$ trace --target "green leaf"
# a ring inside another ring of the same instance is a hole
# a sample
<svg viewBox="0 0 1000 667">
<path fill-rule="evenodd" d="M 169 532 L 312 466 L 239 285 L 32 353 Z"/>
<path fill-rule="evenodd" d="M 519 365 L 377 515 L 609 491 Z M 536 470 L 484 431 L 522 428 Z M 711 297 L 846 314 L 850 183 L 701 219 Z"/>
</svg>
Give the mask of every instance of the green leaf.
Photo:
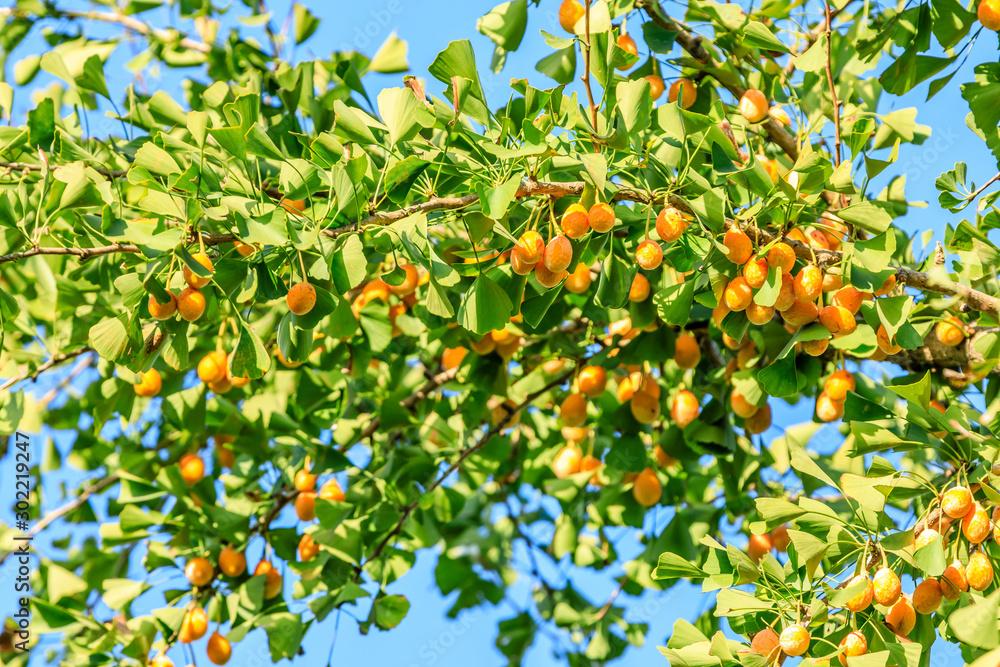
<svg viewBox="0 0 1000 667">
<path fill-rule="evenodd" d="M 957 640 L 976 648 L 988 650 L 1000 647 L 1000 631 L 998 631 L 998 618 L 1000 618 L 1000 590 L 996 590 L 986 598 L 956 610 L 948 618 L 948 625 Z"/>
<path fill-rule="evenodd" d="M 270 367 L 271 359 L 257 335 L 240 317 L 239 324 L 239 336 L 236 347 L 232 353 L 229 363 L 229 370 L 232 377 L 248 377 L 255 379 L 262 377 Z"/>
<path fill-rule="evenodd" d="M 496 6 L 486 15 L 478 19 L 476 26 L 478 31 L 491 39 L 497 46 L 505 51 L 514 51 L 518 49 L 525 33 L 528 16 L 527 0 L 514 0 Z"/>
<path fill-rule="evenodd" d="M 401 142 L 413 138 L 419 128 L 416 118 L 416 112 L 420 104 L 412 90 L 408 88 L 385 88 L 378 94 L 377 103 L 380 115 L 388 129 L 392 145 L 397 145 Z"/>
<path fill-rule="evenodd" d="M 293 4 L 294 35 L 295 45 L 301 44 L 310 38 L 315 33 L 319 26 L 320 20 L 310 12 L 310 10 L 299 2 Z"/>
<path fill-rule="evenodd" d="M 484 274 L 480 274 L 475 280 L 472 286 L 463 299 L 458 312 L 458 322 L 466 329 L 480 336 L 494 330 L 503 328 L 510 320 L 513 306 L 505 291 L 488 277 Z"/>
<path fill-rule="evenodd" d="M 378 49 L 368 65 L 368 70 L 385 74 L 400 73 L 410 70 L 407 59 L 408 46 L 407 42 L 398 38 L 394 30 Z"/>
<path fill-rule="evenodd" d="M 656 293 L 653 298 L 659 317 L 668 324 L 676 326 L 682 326 L 686 324 L 692 307 L 695 288 L 695 280 L 688 280 L 682 283 L 670 285 Z"/>
<path fill-rule="evenodd" d="M 536 70 L 548 76 L 560 84 L 569 84 L 574 80 L 577 66 L 576 57 L 576 49 L 575 45 L 554 52 L 538 61 L 535 67 Z"/>
<path fill-rule="evenodd" d="M 778 39 L 771 30 L 760 22 L 756 21 L 748 21 L 744 27 L 742 36 L 743 45 L 758 48 L 770 51 L 778 51 L 789 53 L 789 48 Z"/>
<path fill-rule="evenodd" d="M 945 557 L 945 553 L 941 536 L 939 535 L 934 538 L 931 542 L 917 549 L 914 555 L 914 561 L 919 569 L 927 576 L 937 577 L 944 573 L 947 566 Z"/>
<path fill-rule="evenodd" d="M 793 62 L 796 68 L 805 72 L 815 72 L 825 67 L 826 59 L 827 41 L 828 39 L 826 35 L 821 35 L 819 39 L 807 50 L 803 53 L 795 57 Z"/>
<path fill-rule="evenodd" d="M 838 210 L 837 215 L 848 222 L 856 225 L 873 234 L 881 234 L 887 230 L 893 219 L 889 206 L 886 202 L 863 201 Z"/>
</svg>

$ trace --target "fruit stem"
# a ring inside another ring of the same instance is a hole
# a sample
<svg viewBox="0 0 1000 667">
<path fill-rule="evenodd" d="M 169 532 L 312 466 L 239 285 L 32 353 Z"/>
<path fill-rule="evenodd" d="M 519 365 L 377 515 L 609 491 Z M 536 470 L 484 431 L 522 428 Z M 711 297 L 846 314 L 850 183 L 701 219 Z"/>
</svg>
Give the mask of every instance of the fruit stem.
<svg viewBox="0 0 1000 667">
<path fill-rule="evenodd" d="M 590 59 L 591 55 L 590 36 L 590 14 L 591 4 L 590 0 L 584 0 L 585 12 L 585 38 L 583 41 L 584 46 L 585 64 L 584 72 L 582 76 L 588 98 L 593 128 L 593 132 L 596 134 L 598 130 L 597 125 L 597 107 L 593 96 L 590 79 Z M 592 138 L 594 152 L 598 152 L 597 140 Z"/>
<path fill-rule="evenodd" d="M 308 282 L 307 273 L 305 264 L 303 254 L 301 250 L 298 251 L 298 256 L 302 273 L 302 277 L 304 282 Z"/>
</svg>

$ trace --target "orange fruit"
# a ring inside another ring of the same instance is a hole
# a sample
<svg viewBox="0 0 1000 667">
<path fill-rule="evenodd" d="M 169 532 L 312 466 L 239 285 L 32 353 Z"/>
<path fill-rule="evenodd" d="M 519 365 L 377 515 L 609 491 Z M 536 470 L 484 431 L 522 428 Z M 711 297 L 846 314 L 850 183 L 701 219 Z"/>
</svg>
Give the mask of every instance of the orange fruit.
<svg viewBox="0 0 1000 667">
<path fill-rule="evenodd" d="M 415 291 L 419 283 L 420 276 L 418 270 L 414 265 L 408 263 L 398 264 L 398 268 L 402 269 L 405 275 L 403 281 L 398 285 L 389 285 L 390 291 L 394 294 L 401 297 L 410 294 Z"/>
<path fill-rule="evenodd" d="M 912 598 L 912 603 L 916 612 L 924 615 L 931 614 L 939 608 L 942 600 L 942 588 L 938 580 L 933 578 L 922 580 L 915 588 Z"/>
<path fill-rule="evenodd" d="M 801 269 L 794 279 L 794 290 L 795 296 L 798 300 L 811 302 L 818 298 L 822 291 L 822 287 L 823 277 L 822 272 L 816 265 L 810 264 Z"/>
<path fill-rule="evenodd" d="M 632 397 L 630 401 L 630 409 L 635 419 L 641 423 L 646 424 L 652 423 L 660 415 L 660 406 L 658 398 L 650 394 L 643 392 L 636 392 Z"/>
<path fill-rule="evenodd" d="M 631 302 L 642 302 L 649 298 L 651 290 L 649 280 L 641 273 L 637 273 L 633 279 L 630 289 L 628 297 Z"/>
<path fill-rule="evenodd" d="M 637 56 L 638 54 L 637 46 L 635 40 L 630 36 L 626 34 L 620 34 L 617 38 L 616 42 L 617 46 L 633 56 Z M 618 65 L 617 69 L 621 71 L 629 69 L 632 65 Z"/>
<path fill-rule="evenodd" d="M 736 228 L 730 228 L 726 233 L 723 240 L 723 244 L 727 249 L 727 257 L 737 265 L 741 265 L 747 262 L 753 254 L 753 248 L 752 243 L 748 235 L 740 229 Z"/>
<path fill-rule="evenodd" d="M 518 242 L 519 246 L 514 250 L 520 250 L 523 260 L 527 263 L 533 265 L 542 260 L 545 248 L 545 244 L 540 234 L 534 230 L 528 230 L 521 235 Z"/>
<path fill-rule="evenodd" d="M 570 476 L 580 471 L 582 463 L 582 453 L 579 447 L 574 444 L 567 444 L 557 454 L 552 464 L 553 472 L 557 478 L 562 479 Z"/>
<path fill-rule="evenodd" d="M 205 611 L 202 607 L 194 607 L 187 612 L 183 618 L 181 627 L 178 634 L 178 641 L 182 643 L 189 644 L 201 638 L 206 634 L 208 625 L 208 617 Z"/>
<path fill-rule="evenodd" d="M 773 542 L 771 536 L 767 533 L 758 535 L 754 534 L 749 536 L 747 554 L 755 563 L 759 563 L 767 553 L 771 551 L 773 547 Z"/>
<path fill-rule="evenodd" d="M 183 271 L 183 276 L 188 285 L 194 288 L 199 289 L 207 285 L 211 280 L 211 274 L 213 271 L 213 264 L 210 258 L 204 253 L 197 253 L 192 256 L 196 263 L 208 270 L 210 276 L 201 276 L 195 273 L 189 266 L 185 265 Z"/>
<path fill-rule="evenodd" d="M 754 89 L 748 89 L 743 95 L 739 102 L 739 112 L 749 123 L 757 123 L 765 120 L 768 116 L 768 102 L 766 97 L 760 90 Z"/>
<path fill-rule="evenodd" d="M 737 276 L 731 280 L 725 289 L 724 296 L 724 300 L 726 305 L 729 310 L 738 312 L 746 309 L 752 301 L 753 297 L 752 289 L 745 279 L 741 276 Z"/>
<path fill-rule="evenodd" d="M 668 95 L 668 101 L 672 103 L 680 99 L 679 105 L 682 109 L 686 109 L 692 106 L 695 102 L 697 98 L 697 88 L 695 84 L 692 80 L 685 78 L 681 78 L 672 83 Z"/>
<path fill-rule="evenodd" d="M 981 0 L 977 9 L 977 17 L 981 24 L 989 30 L 996 31 L 1000 31 L 1000 0 Z"/>
<path fill-rule="evenodd" d="M 787 626 L 780 635 L 780 645 L 783 652 L 788 655 L 793 657 L 802 655 L 808 650 L 810 643 L 810 635 L 806 628 L 798 624 Z"/>
<path fill-rule="evenodd" d="M 701 349 L 696 338 L 692 334 L 686 333 L 680 333 L 675 341 L 675 350 L 674 359 L 680 368 L 685 369 L 691 369 L 697 366 L 701 358 Z"/>
<path fill-rule="evenodd" d="M 633 496 L 638 503 L 645 507 L 651 507 L 659 503 L 662 491 L 660 482 L 655 472 L 650 468 L 646 468 L 634 480 L 632 490 Z"/>
<path fill-rule="evenodd" d="M 835 305 L 828 305 L 819 311 L 819 318 L 820 324 L 827 328 L 834 337 L 839 337 L 848 335 L 854 332 L 857 326 L 857 322 L 854 316 L 848 309 Z"/>
<path fill-rule="evenodd" d="M 461 364 L 468 352 L 467 348 L 461 347 L 457 347 L 455 348 L 446 348 L 442 354 L 442 365 L 445 370 L 452 370 L 456 368 Z"/>
<path fill-rule="evenodd" d="M 205 463 L 198 454 L 188 453 L 180 457 L 179 464 L 181 476 L 188 485 L 192 485 L 196 484 L 203 479 L 205 471 Z"/>
<path fill-rule="evenodd" d="M 301 491 L 297 496 L 295 500 L 295 508 L 297 516 L 301 522 L 309 522 L 315 519 L 315 502 L 317 495 L 315 491 L 309 490 L 305 491 Z"/>
<path fill-rule="evenodd" d="M 196 557 L 189 560 L 185 568 L 185 575 L 192 586 L 199 587 L 207 585 L 214 577 L 214 569 L 210 562 L 204 557 Z"/>
<path fill-rule="evenodd" d="M 768 276 L 769 266 L 766 259 L 756 256 L 750 259 L 744 266 L 742 276 L 751 288 L 757 289 L 763 286 L 766 281 Z"/>
<path fill-rule="evenodd" d="M 985 540 L 992 528 L 988 512 L 976 501 L 962 520 L 962 530 L 963 534 L 970 543 L 978 544 Z"/>
<path fill-rule="evenodd" d="M 832 422 L 842 418 L 844 413 L 844 406 L 843 402 L 835 401 L 824 391 L 818 397 L 816 403 L 816 415 L 819 420 L 826 423 Z"/>
<path fill-rule="evenodd" d="M 790 273 L 794 265 L 796 256 L 793 249 L 787 244 L 783 242 L 776 242 L 768 251 L 766 258 L 769 266 L 783 273 Z"/>
<path fill-rule="evenodd" d="M 941 580 L 941 588 L 943 596 L 948 599 L 953 601 L 959 599 L 961 593 L 968 590 L 968 583 L 966 571 L 964 565 L 956 559 L 952 564 L 948 566 L 942 575 Z"/>
<path fill-rule="evenodd" d="M 309 534 L 303 534 L 298 545 L 297 551 L 299 560 L 299 562 L 307 562 L 313 559 L 320 552 L 320 547 Z"/>
<path fill-rule="evenodd" d="M 769 429 L 772 423 L 772 413 L 770 405 L 766 403 L 761 407 L 751 416 L 744 419 L 744 427 L 748 435 L 754 435 L 762 433 Z"/>
<path fill-rule="evenodd" d="M 177 299 L 173 293 L 168 291 L 169 299 L 164 305 L 157 302 L 154 295 L 150 294 L 147 304 L 151 317 L 158 320 L 166 320 L 172 317 L 177 310 Z"/>
<path fill-rule="evenodd" d="M 206 383 L 217 382 L 223 380 L 227 375 L 228 360 L 224 352 L 217 350 L 209 353 L 202 358 L 198 365 L 197 370 L 198 375 L 201 380 Z"/>
<path fill-rule="evenodd" d="M 255 569 L 254 576 L 266 575 L 264 594 L 264 599 L 268 600 L 278 596 L 281 592 L 282 588 L 282 576 L 269 560 L 261 560 Z"/>
<path fill-rule="evenodd" d="M 881 323 L 877 332 L 877 342 L 878 346 L 885 354 L 890 355 L 898 354 L 902 349 L 902 347 L 894 343 L 894 339 L 890 339 L 887 331 L 884 325 Z"/>
<path fill-rule="evenodd" d="M 972 510 L 974 501 L 971 493 L 967 487 L 963 486 L 956 486 L 945 492 L 941 499 L 941 507 L 946 516 L 957 519 L 963 518 Z"/>
<path fill-rule="evenodd" d="M 558 13 L 558 17 L 560 25 L 566 32 L 574 33 L 574 28 L 576 24 L 585 14 L 585 7 L 577 0 L 563 0 Z"/>
<path fill-rule="evenodd" d="M 782 525 L 775 528 L 771 533 L 772 540 L 774 547 L 778 552 L 785 553 L 789 544 L 792 542 L 788 532 L 788 525 Z"/>
<path fill-rule="evenodd" d="M 657 242 L 649 240 L 644 240 L 637 246 L 636 253 L 636 261 L 641 268 L 650 271 L 655 269 L 660 266 L 663 258 L 662 250 Z"/>
<path fill-rule="evenodd" d="M 181 291 L 177 298 L 177 311 L 184 320 L 191 322 L 198 320 L 204 312 L 206 308 L 206 300 L 203 294 L 197 288 L 189 287 Z"/>
<path fill-rule="evenodd" d="M 781 649 L 779 636 L 775 631 L 770 628 L 767 628 L 755 634 L 751 640 L 750 649 L 752 653 L 764 656 L 765 660 L 769 663 L 773 662 L 777 657 Z"/>
<path fill-rule="evenodd" d="M 650 95 L 653 102 L 657 101 L 662 95 L 666 87 L 663 78 L 655 74 L 650 74 L 643 77 L 650 84 Z"/>
<path fill-rule="evenodd" d="M 310 284 L 306 282 L 301 282 L 292 286 L 289 290 L 286 296 L 286 303 L 290 312 L 299 316 L 304 315 L 310 312 L 316 304 L 317 296 L 315 288 Z"/>
<path fill-rule="evenodd" d="M 966 569 L 966 574 L 969 587 L 977 591 L 983 591 L 987 589 L 993 581 L 994 575 L 994 569 L 987 555 L 981 551 L 977 551 L 970 556 L 968 565 Z"/>
<path fill-rule="evenodd" d="M 162 379 L 159 373 L 154 367 L 150 369 L 142 372 L 140 382 L 133 385 L 135 394 L 141 397 L 150 398 L 157 396 L 162 387 Z"/>
<path fill-rule="evenodd" d="M 546 269 L 553 273 L 557 274 L 567 269 L 572 259 L 573 254 L 572 245 L 567 237 L 563 235 L 557 235 L 551 239 L 545 248 L 542 258 L 542 263 Z"/>
<path fill-rule="evenodd" d="M 867 653 L 868 647 L 866 638 L 859 631 L 853 631 L 844 637 L 840 643 L 840 648 L 844 652 L 838 657 L 843 667 L 847 667 L 847 657 L 856 657 Z"/>
<path fill-rule="evenodd" d="M 235 550 L 230 546 L 226 546 L 220 554 L 219 561 L 219 568 L 223 574 L 229 577 L 240 577 L 246 570 L 246 558 L 244 554 Z"/>
<path fill-rule="evenodd" d="M 232 650 L 230 642 L 216 630 L 209 640 L 206 649 L 207 656 L 212 663 L 216 665 L 224 665 L 228 663 L 232 655 Z"/>
<path fill-rule="evenodd" d="M 657 216 L 655 226 L 656 231 L 661 240 L 665 242 L 672 242 L 678 240 L 683 234 L 689 223 L 678 209 L 668 206 L 661 210 Z"/>
<path fill-rule="evenodd" d="M 342 489 L 336 479 L 329 479 L 321 488 L 319 494 L 319 498 L 326 500 L 337 502 L 344 502 L 346 498 L 345 492 Z"/>
<path fill-rule="evenodd" d="M 609 231 L 614 227 L 616 220 L 614 209 L 607 203 L 599 202 L 592 205 L 588 213 L 588 217 L 590 226 L 595 232 L 601 233 L 605 233 Z"/>
<path fill-rule="evenodd" d="M 607 372 L 603 367 L 597 366 L 588 366 L 581 370 L 578 380 L 578 387 L 580 392 L 584 395 L 591 398 L 595 398 L 603 394 L 607 385 Z"/>
<path fill-rule="evenodd" d="M 876 573 L 873 579 L 873 597 L 876 602 L 883 606 L 891 606 L 900 598 L 901 592 L 901 584 L 899 578 L 893 570 L 887 567 L 882 567 Z"/>
<path fill-rule="evenodd" d="M 856 383 L 852 374 L 848 371 L 844 369 L 840 369 L 831 374 L 824 383 L 824 391 L 832 400 L 842 402 L 846 399 L 847 392 L 856 390 Z"/>
<path fill-rule="evenodd" d="M 671 403 L 671 418 L 680 428 L 684 428 L 696 419 L 700 413 L 700 404 L 694 394 L 688 390 L 682 390 L 675 395 Z"/>
<path fill-rule="evenodd" d="M 872 582 L 867 575 L 856 575 L 850 579 L 846 587 L 851 588 L 863 582 L 866 583 L 865 587 L 856 595 L 845 603 L 844 607 L 850 611 L 855 612 L 861 611 L 869 607 L 873 601 L 874 590 Z"/>
<path fill-rule="evenodd" d="M 584 236 L 590 228 L 590 224 L 587 209 L 578 203 L 574 203 L 567 208 L 562 217 L 561 224 L 561 229 L 567 237 L 574 239 Z"/>
</svg>

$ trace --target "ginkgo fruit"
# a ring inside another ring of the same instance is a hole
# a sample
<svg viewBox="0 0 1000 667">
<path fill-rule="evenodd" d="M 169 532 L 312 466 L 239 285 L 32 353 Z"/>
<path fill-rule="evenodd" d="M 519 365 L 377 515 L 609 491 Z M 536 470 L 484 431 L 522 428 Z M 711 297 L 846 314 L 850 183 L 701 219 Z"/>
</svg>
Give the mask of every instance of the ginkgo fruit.
<svg viewBox="0 0 1000 667">
<path fill-rule="evenodd" d="M 315 502 L 317 495 L 315 491 L 311 490 L 301 491 L 296 497 L 294 505 L 296 514 L 300 521 L 309 522 L 315 519 Z"/>
<path fill-rule="evenodd" d="M 556 271 L 552 271 L 546 266 L 544 262 L 539 262 L 534 267 L 534 275 L 539 284 L 546 288 L 551 288 L 557 286 L 568 274 L 567 270 Z"/>
<path fill-rule="evenodd" d="M 933 578 L 922 580 L 915 588 L 912 597 L 912 603 L 916 612 L 923 615 L 931 614 L 939 608 L 942 600 L 942 589 L 938 580 Z"/>
<path fill-rule="evenodd" d="M 321 488 L 318 497 L 322 499 L 337 502 L 344 502 L 347 496 L 336 479 L 329 479 Z"/>
<path fill-rule="evenodd" d="M 305 563 L 313 559 L 319 554 L 320 548 L 310 534 L 303 534 L 298 544 L 297 551 L 299 562 Z"/>
<path fill-rule="evenodd" d="M 201 359 L 197 367 L 197 373 L 200 379 L 206 383 L 217 382 L 225 378 L 227 374 L 228 359 L 225 353 L 219 350 L 211 351 Z"/>
<path fill-rule="evenodd" d="M 852 612 L 857 612 L 862 611 L 870 606 L 872 602 L 874 594 L 874 589 L 872 581 L 865 575 L 856 575 L 849 580 L 846 588 L 852 588 L 864 584 L 860 592 L 843 604 L 845 608 Z"/>
<path fill-rule="evenodd" d="M 748 418 L 744 418 L 744 427 L 748 435 L 753 435 L 760 434 L 768 430 L 772 424 L 772 413 L 770 405 L 766 403 Z"/>
<path fill-rule="evenodd" d="M 190 266 L 185 265 L 183 271 L 183 276 L 185 281 L 191 287 L 198 289 L 202 288 L 207 285 L 211 280 L 211 275 L 214 269 L 211 259 L 205 253 L 195 253 L 192 257 L 196 263 L 200 265 L 210 274 L 205 277 L 194 272 Z"/>
<path fill-rule="evenodd" d="M 140 382 L 133 385 L 135 394 L 141 397 L 150 398 L 157 396 L 162 388 L 162 379 L 159 373 L 154 367 L 150 369 L 142 372 L 140 378 Z"/>
<path fill-rule="evenodd" d="M 758 409 L 756 405 L 748 400 L 740 393 L 738 389 L 734 389 L 731 394 L 730 401 L 730 405 L 733 413 L 742 418 L 748 418 L 754 415 Z"/>
<path fill-rule="evenodd" d="M 569 240 L 565 235 L 555 235 L 546 246 L 542 258 L 542 262 L 549 271 L 557 274 L 567 269 L 572 259 L 573 253 L 572 245 Z"/>
<path fill-rule="evenodd" d="M 751 288 L 742 276 L 737 276 L 731 280 L 725 289 L 724 296 L 725 303 L 729 310 L 737 312 L 743 311 L 751 304 L 753 297 L 753 293 Z"/>
<path fill-rule="evenodd" d="M 942 344 L 950 346 L 958 346 L 965 338 L 965 333 L 962 322 L 953 316 L 937 323 L 935 327 L 935 335 Z"/>
<path fill-rule="evenodd" d="M 899 578 L 891 568 L 887 567 L 882 567 L 876 573 L 873 578 L 873 599 L 879 604 L 883 606 L 891 606 L 898 600 L 901 594 L 901 583 Z"/>
<path fill-rule="evenodd" d="M 615 226 L 616 219 L 614 210 L 608 203 L 598 202 L 591 206 L 588 212 L 588 218 L 590 226 L 595 232 L 602 233 L 608 232 Z"/>
<path fill-rule="evenodd" d="M 294 315 L 301 316 L 309 313 L 315 306 L 317 299 L 317 294 L 315 288 L 307 282 L 299 282 L 292 286 L 289 290 L 286 296 L 286 303 L 288 308 Z"/>
<path fill-rule="evenodd" d="M 579 391 L 584 395 L 591 398 L 595 398 L 603 394 L 607 385 L 607 372 L 602 366 L 587 366 L 581 370 L 577 380 Z"/>
<path fill-rule="evenodd" d="M 184 320 L 191 322 L 198 320 L 202 315 L 206 308 L 206 300 L 204 295 L 197 288 L 189 287 L 181 291 L 177 296 L 177 311 Z"/>
<path fill-rule="evenodd" d="M 394 294 L 401 297 L 413 293 L 419 285 L 419 273 L 417 269 L 414 265 L 407 263 L 398 264 L 398 268 L 404 272 L 404 277 L 402 282 L 397 285 L 389 285 L 389 289 Z"/>
<path fill-rule="evenodd" d="M 660 406 L 658 398 L 644 392 L 636 392 L 632 397 L 630 401 L 630 409 L 634 418 L 641 423 L 646 424 L 652 423 L 660 415 Z"/>
<path fill-rule="evenodd" d="M 769 534 L 766 533 L 762 534 L 750 534 L 748 542 L 747 553 L 748 557 L 756 563 L 760 562 L 766 554 L 770 553 L 773 548 L 773 541 Z"/>
<path fill-rule="evenodd" d="M 562 216 L 560 225 L 563 232 L 567 237 L 574 239 L 580 238 L 586 234 L 590 229 L 590 223 L 587 209 L 579 203 L 574 203 L 569 206 Z"/>
<path fill-rule="evenodd" d="M 643 77 L 650 85 L 650 96 L 653 102 L 657 101 L 662 95 L 665 90 L 665 83 L 662 77 L 655 74 L 650 74 Z"/>
<path fill-rule="evenodd" d="M 963 518 L 961 525 L 963 534 L 968 541 L 973 544 L 978 544 L 984 541 L 989 534 L 991 529 L 991 525 L 989 516 L 985 508 L 976 501 L 972 507 Z"/>
<path fill-rule="evenodd" d="M 219 569 L 226 577 L 241 577 L 246 570 L 246 558 L 244 554 L 230 546 L 226 546 L 221 552 L 219 558 Z"/>
<path fill-rule="evenodd" d="M 565 288 L 569 291 L 575 294 L 582 294 L 590 288 L 592 281 L 591 271 L 589 267 L 583 263 L 579 263 L 575 269 L 566 276 Z"/>
<path fill-rule="evenodd" d="M 700 404 L 696 396 L 690 390 L 682 390 L 675 395 L 671 403 L 671 407 L 670 411 L 672 420 L 681 428 L 685 428 L 699 416 L 700 412 Z"/>
<path fill-rule="evenodd" d="M 832 400 L 842 402 L 846 400 L 847 392 L 856 390 L 856 382 L 854 376 L 850 372 L 845 369 L 839 369 L 830 375 L 824 383 L 823 388 L 826 393 Z"/>
<path fill-rule="evenodd" d="M 562 402 L 560 406 L 559 415 L 560 421 L 567 426 L 580 426 L 586 421 L 587 403 L 585 396 L 580 393 L 570 393 Z"/>
<path fill-rule="evenodd" d="M 757 123 L 765 120 L 768 116 L 768 102 L 766 97 L 760 90 L 751 88 L 744 93 L 739 102 L 739 112 L 749 123 Z"/>
<path fill-rule="evenodd" d="M 807 629 L 801 625 L 797 624 L 793 624 L 785 628 L 780 635 L 780 645 L 783 652 L 788 655 L 794 657 L 802 655 L 808 650 L 811 640 L 810 635 Z"/>
<path fill-rule="evenodd" d="M 839 337 L 851 334 L 856 330 L 857 322 L 853 314 L 847 309 L 841 306 L 835 305 L 828 305 L 821 309 L 819 313 L 819 322 L 823 326 L 835 337 Z"/>
<path fill-rule="evenodd" d="M 442 367 L 446 370 L 452 370 L 460 366 L 465 357 L 468 353 L 467 349 L 463 347 L 457 347 L 455 348 L 446 348 L 442 354 Z"/>
<path fill-rule="evenodd" d="M 773 662 L 777 657 L 781 649 L 779 636 L 772 628 L 767 628 L 755 634 L 751 640 L 750 649 L 752 653 L 763 656 L 765 660 L 769 663 Z"/>
<path fill-rule="evenodd" d="M 632 493 L 636 501 L 641 505 L 645 507 L 651 507 L 659 503 L 662 492 L 662 486 L 655 472 L 652 468 L 645 468 L 642 472 L 637 475 L 633 483 Z"/>
<path fill-rule="evenodd" d="M 178 635 L 178 641 L 185 644 L 189 644 L 201 638 L 206 634 L 208 625 L 208 617 L 205 611 L 202 607 L 194 607 L 185 613 Z"/>
<path fill-rule="evenodd" d="M 513 249 L 520 253 L 524 261 L 528 264 L 533 265 L 542 260 L 545 248 L 545 243 L 541 235 L 536 230 L 528 230 L 521 235 L 518 241 L 518 246 Z"/>
<path fill-rule="evenodd" d="M 977 8 L 977 18 L 984 27 L 992 31 L 1000 31 L 1000 0 L 981 0 Z"/>
<path fill-rule="evenodd" d="M 962 592 L 968 591 L 968 583 L 966 570 L 964 565 L 956 558 L 944 571 L 940 579 L 942 595 L 947 599 L 952 601 L 958 600 Z"/>
<path fill-rule="evenodd" d="M 577 0 L 563 0 L 559 8 L 558 17 L 560 25 L 566 32 L 573 33 L 576 24 L 585 14 L 585 7 Z"/>
<path fill-rule="evenodd" d="M 631 55 L 636 56 L 639 54 L 635 40 L 627 34 L 621 34 L 617 37 L 616 42 L 617 46 Z M 617 65 L 616 68 L 621 71 L 627 70 L 632 66 L 628 64 Z"/>
<path fill-rule="evenodd" d="M 651 291 L 650 281 L 641 273 L 636 273 L 633 279 L 628 295 L 629 302 L 637 303 L 642 302 L 649 298 Z"/>
<path fill-rule="evenodd" d="M 265 575 L 264 599 L 271 599 L 278 596 L 282 589 L 282 576 L 269 560 L 261 560 L 258 564 L 254 571 L 254 576 Z"/>
<path fill-rule="evenodd" d="M 695 336 L 685 332 L 678 335 L 675 341 L 675 350 L 674 359 L 678 366 L 684 370 L 695 368 L 698 364 L 701 358 L 701 348 Z"/>
<path fill-rule="evenodd" d="M 844 413 L 844 403 L 842 402 L 833 400 L 824 390 L 817 398 L 816 403 L 816 413 L 817 417 L 820 421 L 828 423 L 841 419 Z"/>
<path fill-rule="evenodd" d="M 972 494 L 966 486 L 957 486 L 950 489 L 943 494 L 941 498 L 941 508 L 945 515 L 951 518 L 958 519 L 965 517 L 973 507 L 973 498 Z"/>
<path fill-rule="evenodd" d="M 766 259 L 756 256 L 748 260 L 743 269 L 742 275 L 744 279 L 751 288 L 757 289 L 763 286 L 767 279 L 769 270 L 769 266 Z"/>
<path fill-rule="evenodd" d="M 992 582 L 994 577 L 994 569 L 988 556 L 983 551 L 977 551 L 969 557 L 969 562 L 966 569 L 966 577 L 969 587 L 980 592 L 986 590 Z"/>
<path fill-rule="evenodd" d="M 696 102 L 697 96 L 697 89 L 695 84 L 692 80 L 685 78 L 680 78 L 673 82 L 670 87 L 668 95 L 668 101 L 672 103 L 680 100 L 679 105 L 683 110 L 689 108 Z"/>
<path fill-rule="evenodd" d="M 795 296 L 799 301 L 810 302 L 818 298 L 822 291 L 822 283 L 823 279 L 822 272 L 819 267 L 813 264 L 809 264 L 802 268 L 794 278 L 794 290 Z"/>
<path fill-rule="evenodd" d="M 232 648 L 230 642 L 222 635 L 217 631 L 210 636 L 206 649 L 206 653 L 209 660 L 216 665 L 226 665 L 232 657 Z"/>
<path fill-rule="evenodd" d="M 753 254 L 753 246 L 749 237 L 745 232 L 738 228 L 730 228 L 726 233 L 723 240 L 723 245 L 727 249 L 726 253 L 728 258 L 737 265 L 741 265 L 747 262 Z"/>
<path fill-rule="evenodd" d="M 182 456 L 179 461 L 180 473 L 182 478 L 188 485 L 192 485 L 196 484 L 203 479 L 205 472 L 205 465 L 203 460 L 198 454 L 192 453 L 187 453 Z"/>
<path fill-rule="evenodd" d="M 636 247 L 636 260 L 639 266 L 643 269 L 649 271 L 653 270 L 660 266 L 663 258 L 663 253 L 658 243 L 650 240 L 644 240 Z"/>
<path fill-rule="evenodd" d="M 866 654 L 868 650 L 868 646 L 867 641 L 863 634 L 857 631 L 852 631 L 846 635 L 841 641 L 839 647 L 844 652 L 838 657 L 843 667 L 847 667 L 847 658 L 852 657 L 856 657 Z"/>
<path fill-rule="evenodd" d="M 172 317 L 177 311 L 177 299 L 173 292 L 167 292 L 169 298 L 166 303 L 160 304 L 154 295 L 150 293 L 147 304 L 150 315 L 155 319 L 160 320 L 166 320 Z"/>
<path fill-rule="evenodd" d="M 214 577 L 214 569 L 210 562 L 205 557 L 196 557 L 189 560 L 185 568 L 185 575 L 191 585 L 195 587 L 199 587 L 206 586 Z"/>
<path fill-rule="evenodd" d="M 581 471 L 582 453 L 579 447 L 574 444 L 568 444 L 561 449 L 557 454 L 552 465 L 553 472 L 557 478 L 563 479 Z"/>
</svg>

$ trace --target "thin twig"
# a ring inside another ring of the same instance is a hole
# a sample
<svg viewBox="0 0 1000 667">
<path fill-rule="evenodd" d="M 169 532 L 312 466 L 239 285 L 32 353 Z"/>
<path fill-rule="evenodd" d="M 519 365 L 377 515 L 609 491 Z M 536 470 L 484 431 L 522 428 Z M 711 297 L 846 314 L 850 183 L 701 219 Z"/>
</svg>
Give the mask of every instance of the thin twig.
<svg viewBox="0 0 1000 667">
<path fill-rule="evenodd" d="M 825 66 L 827 81 L 830 88 L 833 110 L 833 117 L 835 129 L 835 149 L 834 154 L 835 162 L 835 166 L 839 168 L 841 161 L 841 138 L 840 115 L 840 103 L 837 97 L 832 69 L 832 13 L 828 0 L 825 4 L 826 26 L 826 34 L 827 38 L 826 51 L 827 56 Z"/>
</svg>

